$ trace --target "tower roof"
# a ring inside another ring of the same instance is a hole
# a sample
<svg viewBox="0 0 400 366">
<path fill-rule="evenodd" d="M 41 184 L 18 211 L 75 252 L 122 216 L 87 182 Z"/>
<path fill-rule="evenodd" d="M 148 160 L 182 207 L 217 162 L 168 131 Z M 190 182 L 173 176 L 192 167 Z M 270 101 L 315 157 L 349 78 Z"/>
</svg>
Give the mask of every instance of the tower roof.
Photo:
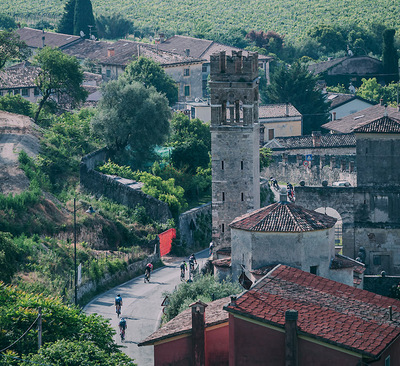
<svg viewBox="0 0 400 366">
<path fill-rule="evenodd" d="M 306 209 L 292 203 L 284 202 L 278 202 L 238 217 L 230 224 L 230 228 L 259 232 L 303 232 L 327 229 L 333 227 L 337 220 L 330 216 Z"/>
</svg>

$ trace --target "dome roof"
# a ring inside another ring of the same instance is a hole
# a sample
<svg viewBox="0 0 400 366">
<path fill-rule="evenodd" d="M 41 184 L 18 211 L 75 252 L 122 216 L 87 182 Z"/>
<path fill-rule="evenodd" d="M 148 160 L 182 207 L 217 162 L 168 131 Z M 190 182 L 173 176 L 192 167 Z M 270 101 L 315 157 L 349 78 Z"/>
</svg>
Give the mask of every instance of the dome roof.
<svg viewBox="0 0 400 366">
<path fill-rule="evenodd" d="M 230 225 L 231 228 L 257 232 L 303 232 L 320 230 L 332 228 L 335 224 L 337 220 L 330 216 L 306 209 L 292 203 L 284 202 L 278 202 L 235 218 Z"/>
</svg>

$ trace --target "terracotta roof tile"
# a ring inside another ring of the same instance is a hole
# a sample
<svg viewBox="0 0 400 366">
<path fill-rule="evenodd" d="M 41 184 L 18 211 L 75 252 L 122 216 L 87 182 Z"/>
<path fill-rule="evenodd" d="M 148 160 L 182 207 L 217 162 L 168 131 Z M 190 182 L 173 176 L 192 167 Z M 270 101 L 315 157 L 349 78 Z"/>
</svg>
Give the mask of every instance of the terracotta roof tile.
<svg viewBox="0 0 400 366">
<path fill-rule="evenodd" d="M 140 346 L 151 345 L 158 341 L 187 333 L 191 333 L 192 325 L 191 308 L 185 310 L 148 337 L 138 344 Z M 206 327 L 209 327 L 213 325 L 223 323 L 228 321 L 228 313 L 223 310 L 223 306 L 229 303 L 230 297 L 226 297 L 221 299 L 208 303 L 205 312 L 205 317 Z"/>
<path fill-rule="evenodd" d="M 366 122 L 370 122 L 378 119 L 383 117 L 386 111 L 389 117 L 391 117 L 400 120 L 400 113 L 396 108 L 389 106 L 386 107 L 379 104 L 375 105 L 337 120 L 331 121 L 321 126 L 324 128 L 335 132 L 344 133 L 351 133 L 357 127 Z"/>
<path fill-rule="evenodd" d="M 354 270 L 358 273 L 363 273 L 365 270 L 365 266 L 364 264 L 353 259 L 349 257 L 338 254 L 336 254 L 334 258 L 332 260 L 330 265 L 330 269 L 336 270 L 334 269 L 350 268 L 354 268 Z"/>
<path fill-rule="evenodd" d="M 273 150 L 292 149 L 314 148 L 312 135 L 306 135 L 302 136 L 278 137 L 265 144 L 264 146 Z M 354 133 L 348 133 L 344 134 L 327 134 L 321 135 L 320 145 L 316 148 L 320 149 L 322 148 L 345 147 L 351 147 L 356 146 L 356 141 Z"/>
<path fill-rule="evenodd" d="M 284 117 L 301 117 L 301 115 L 299 111 L 291 104 L 288 105 L 288 115 L 286 115 L 287 110 L 286 105 L 287 104 L 269 104 L 267 105 L 260 105 L 259 108 L 259 118 L 261 119 L 265 118 Z"/>
<path fill-rule="evenodd" d="M 360 125 L 354 127 L 354 132 L 361 133 L 396 133 L 396 134 L 400 133 L 400 120 L 392 117 L 387 116 L 383 116 L 383 117 L 375 120 L 371 122 L 367 122 Z"/>
<path fill-rule="evenodd" d="M 40 71 L 40 68 L 35 66 L 30 65 L 28 62 L 24 62 L 4 69 L 0 72 L 0 88 L 5 89 L 10 88 L 35 87 L 35 80 L 38 75 Z"/>
<path fill-rule="evenodd" d="M 324 214 L 302 208 L 302 207 L 291 203 L 283 202 L 277 202 L 266 207 L 250 212 L 235 219 L 230 225 L 231 228 L 250 231 L 267 232 L 302 232 L 326 229 L 334 226 L 337 220 L 334 218 Z"/>
<path fill-rule="evenodd" d="M 42 37 L 45 37 L 44 42 L 45 46 L 58 47 L 62 47 L 72 43 L 79 42 L 83 39 L 79 36 L 70 35 L 66 34 L 51 32 L 44 31 L 31 28 L 26 27 L 16 30 L 20 37 L 29 47 L 34 48 L 43 48 L 43 41 Z"/>
<path fill-rule="evenodd" d="M 323 341 L 361 353 L 376 357 L 400 334 L 400 301 L 382 296 L 305 272 L 298 269 L 282 265 L 278 266 L 237 299 L 235 307 L 229 305 L 224 308 L 230 312 L 252 317 L 284 328 L 286 310 L 293 309 L 298 311 L 298 325 L 300 334 L 322 339 Z M 389 321 L 388 307 L 393 306 L 393 320 Z"/>
</svg>

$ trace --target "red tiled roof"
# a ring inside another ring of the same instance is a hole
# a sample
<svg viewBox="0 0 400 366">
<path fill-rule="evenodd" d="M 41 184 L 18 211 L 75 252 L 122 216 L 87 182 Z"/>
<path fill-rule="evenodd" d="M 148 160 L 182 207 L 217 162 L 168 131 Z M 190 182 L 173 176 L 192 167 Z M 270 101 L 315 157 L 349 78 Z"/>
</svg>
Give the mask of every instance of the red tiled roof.
<svg viewBox="0 0 400 366">
<path fill-rule="evenodd" d="M 39 74 L 40 68 L 32 65 L 28 62 L 24 62 L 4 69 L 0 72 L 0 88 L 12 88 L 35 87 L 35 80 Z"/>
<path fill-rule="evenodd" d="M 230 257 L 228 258 L 224 258 L 215 260 L 211 263 L 217 267 L 224 267 L 229 268 L 231 265 L 231 259 Z"/>
<path fill-rule="evenodd" d="M 354 271 L 361 274 L 365 271 L 365 266 L 364 264 L 346 256 L 340 255 L 341 254 L 336 254 L 334 258 L 332 260 L 330 265 L 330 269 L 337 270 L 335 269 L 350 268 L 354 268 Z"/>
<path fill-rule="evenodd" d="M 137 345 L 141 346 L 152 345 L 158 341 L 176 336 L 187 333 L 191 333 L 192 325 L 191 308 L 185 310 Z M 228 321 L 228 313 L 223 310 L 223 306 L 230 302 L 229 296 L 221 299 L 208 303 L 205 312 L 205 317 L 206 327 L 208 327 Z"/>
<path fill-rule="evenodd" d="M 298 110 L 291 104 L 285 105 L 287 104 L 281 103 L 283 104 L 276 104 L 260 105 L 259 108 L 259 118 L 261 119 L 265 118 L 288 117 L 300 117 L 302 116 Z M 288 115 L 286 115 L 287 110 L 288 111 Z"/>
<path fill-rule="evenodd" d="M 396 108 L 389 106 L 386 107 L 379 104 L 375 105 L 337 120 L 331 121 L 321 126 L 324 128 L 335 132 L 344 133 L 351 133 L 357 127 L 366 122 L 370 122 L 380 118 L 387 112 L 388 116 L 396 119 L 400 119 L 400 113 Z"/>
<path fill-rule="evenodd" d="M 305 272 L 298 269 L 279 264 L 277 267 L 238 298 L 234 307 L 229 305 L 223 308 L 231 313 L 235 313 L 284 328 L 286 310 L 293 309 L 298 311 L 298 322 L 299 334 L 310 336 L 331 344 L 373 357 L 379 356 L 392 341 L 400 335 L 400 301 L 382 296 Z M 388 306 L 393 308 L 393 320 L 389 321 Z"/>
<path fill-rule="evenodd" d="M 72 43 L 79 42 L 83 40 L 80 36 L 77 36 L 59 33 L 49 32 L 31 28 L 26 27 L 16 30 L 20 37 L 29 47 L 34 48 L 43 48 L 43 36 L 45 46 L 58 47 L 62 47 Z"/>
<path fill-rule="evenodd" d="M 360 133 L 396 133 L 396 134 L 400 133 L 400 120 L 387 116 L 383 116 L 383 117 L 370 122 L 363 123 L 363 124 L 355 127 L 353 132 Z"/>
<path fill-rule="evenodd" d="M 277 202 L 266 207 L 250 212 L 235 219 L 230 225 L 231 228 L 250 231 L 267 232 L 302 232 L 326 229 L 333 227 L 337 220 L 334 218 L 324 214 L 302 208 L 303 207 L 286 202 Z"/>
</svg>

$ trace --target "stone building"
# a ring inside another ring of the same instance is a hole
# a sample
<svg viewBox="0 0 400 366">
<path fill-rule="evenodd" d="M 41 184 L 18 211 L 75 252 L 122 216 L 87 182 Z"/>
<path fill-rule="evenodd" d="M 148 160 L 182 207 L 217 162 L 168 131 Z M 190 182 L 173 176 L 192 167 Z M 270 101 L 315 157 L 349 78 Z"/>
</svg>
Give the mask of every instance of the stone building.
<svg viewBox="0 0 400 366">
<path fill-rule="evenodd" d="M 243 272 L 252 281 L 257 280 L 277 264 L 284 264 L 355 287 L 362 286 L 362 275 L 364 271 L 364 266 L 358 262 L 335 253 L 335 234 L 334 227 L 336 219 L 324 214 L 302 208 L 302 207 L 286 201 L 286 191 L 281 194 L 281 201 L 243 215 L 237 218 L 230 224 L 231 230 L 231 265 L 233 279 L 238 279 Z"/>
<path fill-rule="evenodd" d="M 211 56 L 210 86 L 211 92 L 211 133 L 212 155 L 212 235 L 215 249 L 230 246 L 230 230 L 228 225 L 235 217 L 260 207 L 259 147 L 258 102 L 259 98 L 258 83 L 258 55 L 253 53 L 243 56 L 241 52 L 232 52 L 232 56 L 227 56 L 224 51 Z"/>
<path fill-rule="evenodd" d="M 398 158 L 400 154 L 400 120 L 387 114 L 375 119 L 363 121 L 352 127 L 356 138 L 357 187 L 296 187 L 296 202 L 308 209 L 315 209 L 319 207 L 329 207 L 335 209 L 340 215 L 343 221 L 342 229 L 344 254 L 353 258 L 360 257 L 366 265 L 366 274 L 375 274 L 385 271 L 388 275 L 400 274 L 400 162 Z"/>
</svg>

